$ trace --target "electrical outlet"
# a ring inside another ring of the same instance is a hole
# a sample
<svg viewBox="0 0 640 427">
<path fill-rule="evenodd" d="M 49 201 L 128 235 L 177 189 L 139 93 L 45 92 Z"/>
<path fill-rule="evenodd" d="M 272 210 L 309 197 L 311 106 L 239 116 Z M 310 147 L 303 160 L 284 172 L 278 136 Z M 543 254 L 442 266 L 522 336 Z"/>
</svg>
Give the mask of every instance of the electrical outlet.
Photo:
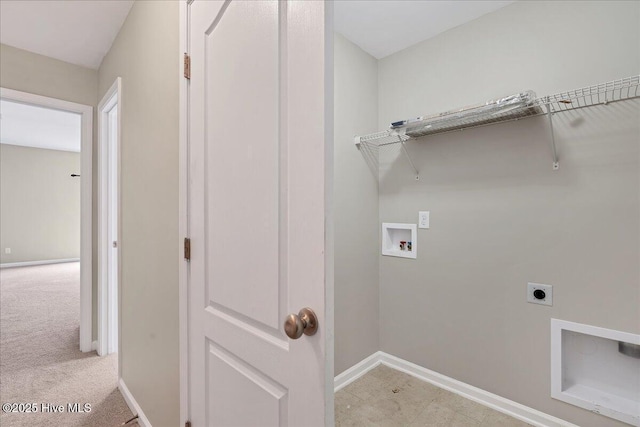
<svg viewBox="0 0 640 427">
<path fill-rule="evenodd" d="M 5 248 L 5 254 L 11 254 L 11 248 Z"/>
<path fill-rule="evenodd" d="M 535 283 L 527 283 L 527 302 L 531 303 L 544 305 L 551 306 L 553 305 L 553 289 L 552 285 L 541 284 Z"/>
<path fill-rule="evenodd" d="M 430 213 L 429 211 L 420 211 L 419 214 L 419 220 L 418 225 L 419 223 L 419 228 L 424 229 L 429 229 Z"/>
</svg>

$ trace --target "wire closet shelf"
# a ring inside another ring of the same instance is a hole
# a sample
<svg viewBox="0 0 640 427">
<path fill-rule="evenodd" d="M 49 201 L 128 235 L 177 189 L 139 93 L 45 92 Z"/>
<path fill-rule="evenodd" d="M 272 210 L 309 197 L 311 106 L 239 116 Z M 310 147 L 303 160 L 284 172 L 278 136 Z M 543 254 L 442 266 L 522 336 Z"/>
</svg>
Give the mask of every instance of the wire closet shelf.
<svg viewBox="0 0 640 427">
<path fill-rule="evenodd" d="M 549 105 L 552 113 L 600 105 L 606 105 L 613 102 L 621 101 L 640 97 L 640 75 L 637 75 L 600 84 L 557 94 L 547 96 L 539 99 L 540 104 Z"/>
<path fill-rule="evenodd" d="M 402 149 L 415 173 L 416 179 L 419 179 L 419 175 L 405 147 L 405 142 L 426 136 L 516 120 L 543 115 L 547 115 L 549 119 L 551 145 L 554 171 L 559 168 L 555 145 L 552 116 L 557 113 L 632 99 L 640 97 L 640 74 L 591 86 L 536 98 L 534 93 L 530 91 L 491 101 L 487 103 L 409 120 L 393 123 L 388 130 L 355 137 L 355 143 L 359 148 L 363 148 L 370 152 L 375 152 L 382 147 L 401 143 Z"/>
</svg>

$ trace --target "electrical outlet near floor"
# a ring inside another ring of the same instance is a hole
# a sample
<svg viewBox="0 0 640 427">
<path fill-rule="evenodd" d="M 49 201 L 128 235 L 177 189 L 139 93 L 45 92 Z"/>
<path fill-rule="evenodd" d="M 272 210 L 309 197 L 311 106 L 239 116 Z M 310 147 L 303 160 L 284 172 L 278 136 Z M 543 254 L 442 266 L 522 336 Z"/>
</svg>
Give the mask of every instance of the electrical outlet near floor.
<svg viewBox="0 0 640 427">
<path fill-rule="evenodd" d="M 527 302 L 531 303 L 544 305 L 551 306 L 553 305 L 553 289 L 552 285 L 533 283 L 527 283 Z"/>
</svg>

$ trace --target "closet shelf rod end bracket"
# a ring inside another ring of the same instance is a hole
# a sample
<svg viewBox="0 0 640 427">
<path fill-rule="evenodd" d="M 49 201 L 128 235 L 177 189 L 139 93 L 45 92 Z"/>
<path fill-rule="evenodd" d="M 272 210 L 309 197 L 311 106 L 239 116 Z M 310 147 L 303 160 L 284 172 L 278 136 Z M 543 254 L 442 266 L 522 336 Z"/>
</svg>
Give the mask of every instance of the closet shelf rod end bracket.
<svg viewBox="0 0 640 427">
<path fill-rule="evenodd" d="M 559 165 L 556 147 L 555 136 L 553 124 L 553 117 L 552 119 L 553 114 L 551 110 L 549 98 L 547 96 L 545 106 L 549 122 L 550 130 L 551 147 L 552 151 L 553 163 L 553 170 L 559 170 Z"/>
<path fill-rule="evenodd" d="M 412 161 L 406 148 L 405 143 L 405 142 L 400 135 L 398 135 L 398 139 L 400 143 L 401 148 L 405 155 L 414 172 L 415 180 L 417 181 L 420 179 L 419 174 L 419 172 Z"/>
</svg>

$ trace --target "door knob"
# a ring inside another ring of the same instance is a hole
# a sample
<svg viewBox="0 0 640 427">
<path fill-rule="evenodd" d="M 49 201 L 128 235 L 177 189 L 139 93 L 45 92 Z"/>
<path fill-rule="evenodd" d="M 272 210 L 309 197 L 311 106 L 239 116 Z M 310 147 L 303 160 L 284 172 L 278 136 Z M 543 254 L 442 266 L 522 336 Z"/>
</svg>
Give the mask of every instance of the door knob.
<svg viewBox="0 0 640 427">
<path fill-rule="evenodd" d="M 297 339 L 301 337 L 303 333 L 309 336 L 313 335 L 317 332 L 318 326 L 318 320 L 316 315 L 311 308 L 306 307 L 300 310 L 298 314 L 291 314 L 287 316 L 284 325 L 284 329 L 288 337 L 292 339 Z"/>
</svg>

